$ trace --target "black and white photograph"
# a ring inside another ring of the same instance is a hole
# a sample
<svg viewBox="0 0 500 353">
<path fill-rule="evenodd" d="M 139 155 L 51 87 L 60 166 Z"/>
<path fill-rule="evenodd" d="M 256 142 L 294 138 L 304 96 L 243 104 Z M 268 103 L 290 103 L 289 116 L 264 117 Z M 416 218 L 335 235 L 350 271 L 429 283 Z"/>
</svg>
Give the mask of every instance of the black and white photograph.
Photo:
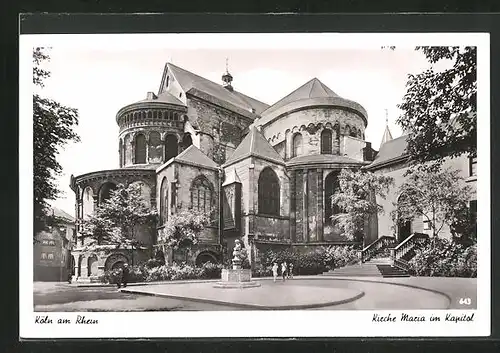
<svg viewBox="0 0 500 353">
<path fill-rule="evenodd" d="M 489 36 L 481 33 L 374 34 L 320 33 L 247 34 L 172 33 L 153 34 L 20 35 L 20 160 L 21 208 L 32 211 L 33 220 L 20 223 L 20 328 L 25 337 L 279 337 L 288 336 L 313 337 L 388 336 L 489 336 L 490 305 L 489 84 Z"/>
</svg>

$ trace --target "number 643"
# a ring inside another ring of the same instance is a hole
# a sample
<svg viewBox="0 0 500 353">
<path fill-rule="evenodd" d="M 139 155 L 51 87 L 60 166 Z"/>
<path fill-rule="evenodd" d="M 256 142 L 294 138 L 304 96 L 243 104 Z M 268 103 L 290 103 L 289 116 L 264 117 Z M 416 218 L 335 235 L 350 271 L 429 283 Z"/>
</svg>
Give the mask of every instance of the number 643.
<svg viewBox="0 0 500 353">
<path fill-rule="evenodd" d="M 464 305 L 471 305 L 472 301 L 471 302 L 471 298 L 467 298 L 469 297 L 465 298 L 460 298 L 459 300 L 459 304 Z"/>
</svg>

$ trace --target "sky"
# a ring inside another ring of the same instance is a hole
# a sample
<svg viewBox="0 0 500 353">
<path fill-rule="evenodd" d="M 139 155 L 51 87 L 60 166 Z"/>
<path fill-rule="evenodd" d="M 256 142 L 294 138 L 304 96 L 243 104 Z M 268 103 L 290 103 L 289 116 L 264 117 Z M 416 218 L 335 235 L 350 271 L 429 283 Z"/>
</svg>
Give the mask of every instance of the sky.
<svg viewBox="0 0 500 353">
<path fill-rule="evenodd" d="M 74 215 L 74 195 L 69 186 L 70 176 L 101 170 L 118 168 L 118 127 L 115 120 L 116 114 L 121 107 L 146 98 L 147 92 L 157 93 L 165 64 L 168 60 L 176 65 L 220 84 L 227 57 L 234 89 L 271 105 L 311 79 L 316 77 L 340 96 L 358 102 L 368 111 L 368 124 L 365 134 L 366 140 L 371 142 L 374 149 L 378 150 L 385 126 L 386 110 L 391 132 L 394 138 L 401 135 L 401 130 L 395 122 L 399 114 L 397 107 L 405 93 L 405 86 L 408 74 L 420 73 L 429 66 L 422 53 L 409 48 L 383 49 L 379 47 L 368 49 L 344 49 L 334 48 L 306 50 L 302 49 L 247 49 L 173 48 L 159 44 L 155 47 L 147 48 L 129 46 L 122 49 L 115 46 L 94 48 L 85 46 L 52 46 L 48 53 L 51 59 L 43 66 L 51 72 L 51 77 L 46 80 L 40 95 L 56 100 L 60 103 L 79 110 L 79 125 L 76 130 L 82 140 L 78 143 L 70 143 L 61 150 L 58 159 L 63 168 L 63 174 L 58 177 L 59 185 L 63 193 L 52 205 Z"/>
</svg>

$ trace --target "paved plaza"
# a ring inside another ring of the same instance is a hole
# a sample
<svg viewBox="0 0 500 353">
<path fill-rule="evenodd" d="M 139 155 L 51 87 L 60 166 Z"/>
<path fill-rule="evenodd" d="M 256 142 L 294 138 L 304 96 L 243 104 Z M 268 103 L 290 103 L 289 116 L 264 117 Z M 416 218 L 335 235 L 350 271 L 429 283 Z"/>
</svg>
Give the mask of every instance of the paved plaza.
<svg viewBox="0 0 500 353">
<path fill-rule="evenodd" d="M 299 309 L 322 310 L 392 310 L 429 309 L 475 309 L 477 305 L 476 300 L 476 279 L 462 278 L 413 277 L 403 278 L 326 278 L 322 276 L 307 276 L 274 283 L 271 279 L 256 279 L 261 282 L 261 287 L 241 289 L 222 289 L 212 287 L 217 281 L 185 281 L 161 283 L 133 284 L 125 289 L 119 290 L 112 286 L 92 285 L 81 286 L 73 284 L 34 282 L 34 299 L 35 311 L 152 311 L 235 310 L 280 310 Z M 462 298 L 471 298 L 471 305 L 463 304 Z"/>
</svg>

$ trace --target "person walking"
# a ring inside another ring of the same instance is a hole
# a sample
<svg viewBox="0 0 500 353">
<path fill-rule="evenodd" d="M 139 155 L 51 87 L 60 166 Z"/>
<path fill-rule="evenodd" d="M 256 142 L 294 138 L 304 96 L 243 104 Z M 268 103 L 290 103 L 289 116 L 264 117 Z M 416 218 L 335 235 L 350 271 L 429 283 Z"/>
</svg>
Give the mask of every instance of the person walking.
<svg viewBox="0 0 500 353">
<path fill-rule="evenodd" d="M 129 276 L 129 267 L 127 263 L 125 263 L 123 269 L 122 280 L 122 284 L 125 289 L 126 287 L 128 282 Z"/>
<path fill-rule="evenodd" d="M 287 273 L 287 265 L 285 261 L 282 264 L 281 268 L 283 280 L 283 282 L 285 281 Z"/>
<path fill-rule="evenodd" d="M 289 266 L 288 273 L 288 277 L 291 279 L 293 279 L 293 263 L 290 263 Z"/>
<path fill-rule="evenodd" d="M 276 282 L 278 275 L 278 265 L 275 261 L 272 268 L 273 278 L 274 282 Z"/>
</svg>

